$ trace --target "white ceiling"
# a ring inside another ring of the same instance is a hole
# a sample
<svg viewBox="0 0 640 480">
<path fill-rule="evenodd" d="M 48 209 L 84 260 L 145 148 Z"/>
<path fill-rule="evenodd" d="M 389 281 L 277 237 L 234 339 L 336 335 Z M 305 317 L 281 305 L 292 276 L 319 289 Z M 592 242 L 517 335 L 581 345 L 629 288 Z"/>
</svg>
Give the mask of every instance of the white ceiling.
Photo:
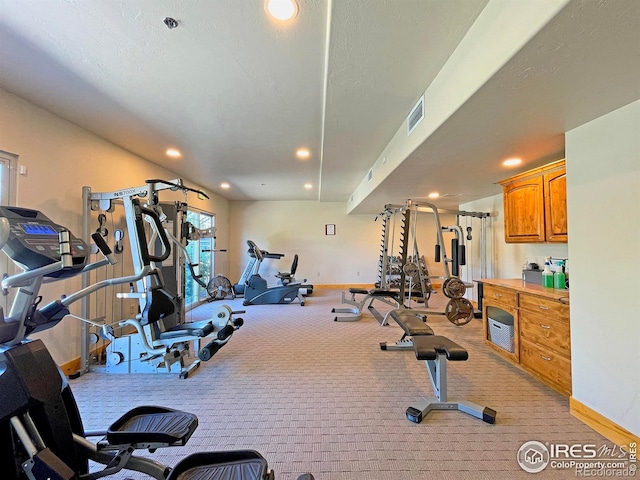
<svg viewBox="0 0 640 480">
<path fill-rule="evenodd" d="M 293 22 L 282 25 L 264 16 L 263 0 L 121 0 L 0 0 L 0 86 L 133 152 L 230 199 L 347 201 L 397 132 L 414 104 L 437 76 L 486 7 L 489 0 L 298 0 L 301 10 Z M 517 171 L 506 172 L 498 165 L 506 156 L 522 156 L 526 169 L 563 156 L 565 131 L 640 98 L 640 2 L 633 0 L 490 0 L 497 2 L 568 3 L 453 113 L 352 210 L 359 213 L 379 212 L 384 204 L 423 198 L 432 189 L 452 195 L 436 204 L 446 207 L 501 192 L 493 183 Z M 184 152 L 181 160 L 169 160 L 163 152 L 172 145 Z M 310 160 L 296 161 L 295 150 L 303 145 L 312 151 Z M 176 18 L 180 27 L 170 30 L 162 23 L 166 16 Z M 233 185 L 227 192 L 219 188 L 223 181 Z M 307 182 L 314 184 L 309 192 L 302 187 Z"/>
</svg>

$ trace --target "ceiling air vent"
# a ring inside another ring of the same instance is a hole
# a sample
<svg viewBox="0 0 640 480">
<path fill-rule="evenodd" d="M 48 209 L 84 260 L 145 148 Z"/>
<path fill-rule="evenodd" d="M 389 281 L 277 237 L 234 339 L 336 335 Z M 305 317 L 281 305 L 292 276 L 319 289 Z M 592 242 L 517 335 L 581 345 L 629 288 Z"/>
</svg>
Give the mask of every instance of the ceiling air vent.
<svg viewBox="0 0 640 480">
<path fill-rule="evenodd" d="M 370 182 L 372 180 L 373 176 L 373 169 L 370 169 L 367 174 L 367 182 Z"/>
<path fill-rule="evenodd" d="M 407 135 L 410 135 L 417 125 L 423 120 L 424 116 L 424 94 L 412 109 L 407 118 Z"/>
</svg>

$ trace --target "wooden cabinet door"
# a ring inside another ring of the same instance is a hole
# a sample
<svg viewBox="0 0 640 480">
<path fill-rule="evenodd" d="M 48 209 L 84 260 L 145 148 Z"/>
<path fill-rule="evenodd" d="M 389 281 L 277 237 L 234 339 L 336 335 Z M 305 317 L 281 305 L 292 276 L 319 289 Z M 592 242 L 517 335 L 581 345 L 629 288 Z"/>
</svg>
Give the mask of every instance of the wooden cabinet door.
<svg viewBox="0 0 640 480">
<path fill-rule="evenodd" d="M 543 176 L 536 176 L 530 178 L 519 180 L 504 186 L 505 242 L 511 243 L 545 242 L 544 203 Z"/>
<path fill-rule="evenodd" d="M 562 169 L 544 175 L 544 186 L 545 192 L 544 196 L 546 232 L 546 240 L 549 242 L 568 242 L 566 195 L 566 169 Z"/>
</svg>

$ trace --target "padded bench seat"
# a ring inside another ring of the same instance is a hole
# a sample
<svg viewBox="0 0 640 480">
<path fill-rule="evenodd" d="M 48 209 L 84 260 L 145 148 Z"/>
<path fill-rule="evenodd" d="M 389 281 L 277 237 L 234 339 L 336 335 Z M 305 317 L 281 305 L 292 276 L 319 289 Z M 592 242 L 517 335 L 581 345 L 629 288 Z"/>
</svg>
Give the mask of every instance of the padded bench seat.
<svg viewBox="0 0 640 480">
<path fill-rule="evenodd" d="M 390 311 L 388 315 L 402 328 L 407 336 L 416 336 L 433 335 L 434 333 L 430 326 L 417 315 L 410 310 L 402 309 L 397 309 Z"/>
<path fill-rule="evenodd" d="M 349 293 L 354 294 L 360 294 L 367 295 L 369 292 L 369 290 L 361 288 L 358 288 L 352 287 L 348 289 Z"/>
<path fill-rule="evenodd" d="M 445 354 L 447 359 L 451 361 L 466 361 L 468 358 L 468 351 L 448 338 L 441 336 L 431 336 L 416 336 L 413 340 L 416 357 L 419 360 L 435 360 L 438 354 Z"/>
<path fill-rule="evenodd" d="M 379 288 L 375 288 L 368 291 L 368 295 L 372 297 L 387 297 L 396 299 L 399 298 L 399 291 L 395 291 L 384 289 Z"/>
<path fill-rule="evenodd" d="M 202 338 L 207 336 L 213 332 L 214 328 L 210 320 L 202 320 L 204 321 L 185 323 L 176 325 L 165 331 L 160 333 L 159 338 L 162 339 L 168 339 L 189 336 Z"/>
</svg>

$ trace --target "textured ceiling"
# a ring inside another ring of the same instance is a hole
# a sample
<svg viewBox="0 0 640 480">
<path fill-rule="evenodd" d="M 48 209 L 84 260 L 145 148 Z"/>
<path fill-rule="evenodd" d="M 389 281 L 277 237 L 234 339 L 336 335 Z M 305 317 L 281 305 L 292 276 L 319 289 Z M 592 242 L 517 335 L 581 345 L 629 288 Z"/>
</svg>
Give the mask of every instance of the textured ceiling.
<svg viewBox="0 0 640 480">
<path fill-rule="evenodd" d="M 415 102 L 436 79 L 481 14 L 505 0 L 355 0 L 343 1 L 299 0 L 300 13 L 291 24 L 279 24 L 265 17 L 262 1 L 90 0 L 0 0 L 0 86 L 133 152 L 230 199 L 347 201 L 397 132 Z M 386 203 L 397 203 L 407 198 L 420 198 L 433 189 L 452 195 L 441 202 L 446 207 L 499 192 L 493 182 L 508 175 L 497 166 L 505 156 L 520 155 L 525 159 L 524 169 L 564 153 L 563 132 L 640 97 L 640 4 L 634 0 L 536 0 L 542 9 L 558 6 L 558 13 L 393 170 L 353 211 L 376 212 Z M 293 152 L 301 145 L 312 151 L 310 160 L 297 161 Z M 163 153 L 171 145 L 184 152 L 181 160 L 169 160 Z M 169 30 L 162 21 L 166 15 L 177 19 L 180 27 Z M 232 189 L 220 191 L 220 182 L 230 182 Z M 307 191 L 302 186 L 308 182 L 314 187 Z"/>
</svg>

